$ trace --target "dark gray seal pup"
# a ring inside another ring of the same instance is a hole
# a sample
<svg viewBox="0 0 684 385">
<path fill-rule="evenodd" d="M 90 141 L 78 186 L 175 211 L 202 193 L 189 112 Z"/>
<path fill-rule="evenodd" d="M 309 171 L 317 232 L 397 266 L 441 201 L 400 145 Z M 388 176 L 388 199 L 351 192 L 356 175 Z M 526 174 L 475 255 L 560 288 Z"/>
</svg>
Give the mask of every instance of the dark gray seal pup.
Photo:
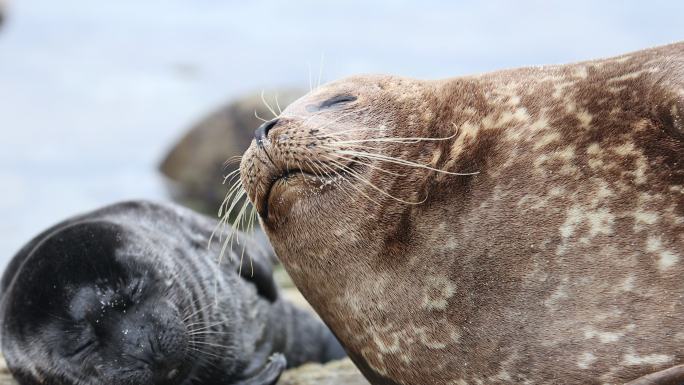
<svg viewBox="0 0 684 385">
<path fill-rule="evenodd" d="M 684 384 L 684 286 L 684 42 L 610 58 L 566 65 L 516 69 L 450 79 L 425 81 L 392 76 L 358 76 L 325 85 L 290 105 L 280 116 L 256 129 L 254 142 L 242 158 L 241 175 L 243 185 L 278 256 L 299 289 L 344 345 L 350 356 L 374 385 L 612 384 Z"/>
<path fill-rule="evenodd" d="M 11 372 L 21 384 L 60 384 L 165 385 L 214 384 L 273 385 L 285 368 L 311 361 L 323 362 L 344 356 L 344 352 L 328 329 L 311 314 L 280 299 L 271 272 L 269 258 L 260 246 L 241 235 L 241 244 L 228 251 L 220 267 L 216 262 L 221 242 L 214 242 L 207 248 L 209 238 L 216 226 L 215 222 L 185 209 L 146 202 L 127 202 L 113 205 L 60 223 L 34 238 L 11 261 L 2 279 L 2 349 Z M 238 275 L 243 243 L 245 245 L 242 274 Z"/>
</svg>

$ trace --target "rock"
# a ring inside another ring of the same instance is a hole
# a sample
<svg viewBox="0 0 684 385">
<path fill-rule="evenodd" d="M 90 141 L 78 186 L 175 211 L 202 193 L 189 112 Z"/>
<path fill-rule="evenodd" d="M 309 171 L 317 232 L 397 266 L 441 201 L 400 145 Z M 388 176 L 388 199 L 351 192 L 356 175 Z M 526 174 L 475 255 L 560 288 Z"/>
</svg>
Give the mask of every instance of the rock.
<svg viewBox="0 0 684 385">
<path fill-rule="evenodd" d="M 368 381 L 363 377 L 359 371 L 349 359 L 345 359 L 324 364 L 308 364 L 286 371 L 279 380 L 278 385 L 370 385 Z"/>
<path fill-rule="evenodd" d="M 0 29 L 2 28 L 4 23 L 6 20 L 6 4 L 4 0 L 0 0 Z"/>
<path fill-rule="evenodd" d="M 270 119 L 274 117 L 262 100 L 260 92 L 237 100 L 210 114 L 195 125 L 183 136 L 168 154 L 159 167 L 161 172 L 166 178 L 169 191 L 174 200 L 193 209 L 215 217 L 226 194 L 228 186 L 223 184 L 224 176 L 237 168 L 240 161 L 224 164 L 231 158 L 241 156 L 251 143 L 254 131 L 262 122 L 255 115 L 255 111 L 262 119 Z M 302 95 L 304 91 L 286 89 L 284 90 L 265 92 L 264 97 L 277 114 L 278 112 L 278 103 L 281 109 Z"/>
<path fill-rule="evenodd" d="M 0 385 L 16 385 L 17 383 L 12 377 L 6 365 L 4 358 L 0 356 Z"/>
</svg>

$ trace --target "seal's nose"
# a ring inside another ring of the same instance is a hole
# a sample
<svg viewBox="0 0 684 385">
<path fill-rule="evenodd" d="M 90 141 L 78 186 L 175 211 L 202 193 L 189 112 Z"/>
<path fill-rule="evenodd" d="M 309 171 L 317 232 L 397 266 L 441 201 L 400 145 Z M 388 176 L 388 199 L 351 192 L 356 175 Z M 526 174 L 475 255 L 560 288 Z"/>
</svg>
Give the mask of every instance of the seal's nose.
<svg viewBox="0 0 684 385">
<path fill-rule="evenodd" d="M 278 118 L 265 122 L 255 130 L 254 136 L 258 145 L 262 146 L 267 137 L 269 131 L 278 123 Z"/>
</svg>

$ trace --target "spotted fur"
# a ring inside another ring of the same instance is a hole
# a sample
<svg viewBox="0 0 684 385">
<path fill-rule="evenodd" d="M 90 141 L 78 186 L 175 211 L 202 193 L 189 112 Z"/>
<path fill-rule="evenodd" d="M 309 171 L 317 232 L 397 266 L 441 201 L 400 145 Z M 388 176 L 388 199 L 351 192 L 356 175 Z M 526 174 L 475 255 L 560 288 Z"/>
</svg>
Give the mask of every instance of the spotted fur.
<svg viewBox="0 0 684 385">
<path fill-rule="evenodd" d="M 323 86 L 288 107 L 268 134 L 268 140 L 252 144 L 242 162 L 242 181 L 280 258 L 305 296 L 340 338 L 353 359 L 373 384 L 619 384 L 684 363 L 684 42 L 616 57 L 567 65 L 526 68 L 436 81 L 423 81 L 390 76 L 357 76 Z M 442 138 L 446 140 L 379 142 L 372 151 L 434 168 L 426 169 L 366 157 L 331 163 L 325 157 L 340 151 L 325 142 L 374 139 L 372 128 L 382 128 L 383 138 Z M 356 100 L 333 108 L 322 108 L 325 101 L 338 95 L 353 95 Z M 402 203 L 350 175 L 349 166 L 379 189 L 412 204 Z M 302 173 L 279 178 L 295 167 Z M 477 175 L 450 175 L 432 169 Z M 315 171 L 326 166 L 331 176 Z"/>
</svg>

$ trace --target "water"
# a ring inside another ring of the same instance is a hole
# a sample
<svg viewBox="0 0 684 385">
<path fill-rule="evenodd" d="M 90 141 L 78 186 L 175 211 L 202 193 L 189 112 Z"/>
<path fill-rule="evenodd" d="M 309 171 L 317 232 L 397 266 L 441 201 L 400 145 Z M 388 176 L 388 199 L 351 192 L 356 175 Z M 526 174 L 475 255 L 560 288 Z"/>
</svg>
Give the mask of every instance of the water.
<svg viewBox="0 0 684 385">
<path fill-rule="evenodd" d="M 282 86 L 309 86 L 309 66 L 314 79 L 328 80 L 359 72 L 390 73 L 426 78 L 437 78 L 516 66 L 566 62 L 617 54 L 684 38 L 684 2 L 606 2 L 580 1 L 551 3 L 532 1 L 456 2 L 420 1 L 321 1 L 131 0 L 103 1 L 81 0 L 10 0 L 9 21 L 0 34 L 0 267 L 27 240 L 47 226 L 66 217 L 119 200 L 136 198 L 167 199 L 155 167 L 175 139 L 203 114 L 235 96 L 251 91 Z"/>
</svg>

